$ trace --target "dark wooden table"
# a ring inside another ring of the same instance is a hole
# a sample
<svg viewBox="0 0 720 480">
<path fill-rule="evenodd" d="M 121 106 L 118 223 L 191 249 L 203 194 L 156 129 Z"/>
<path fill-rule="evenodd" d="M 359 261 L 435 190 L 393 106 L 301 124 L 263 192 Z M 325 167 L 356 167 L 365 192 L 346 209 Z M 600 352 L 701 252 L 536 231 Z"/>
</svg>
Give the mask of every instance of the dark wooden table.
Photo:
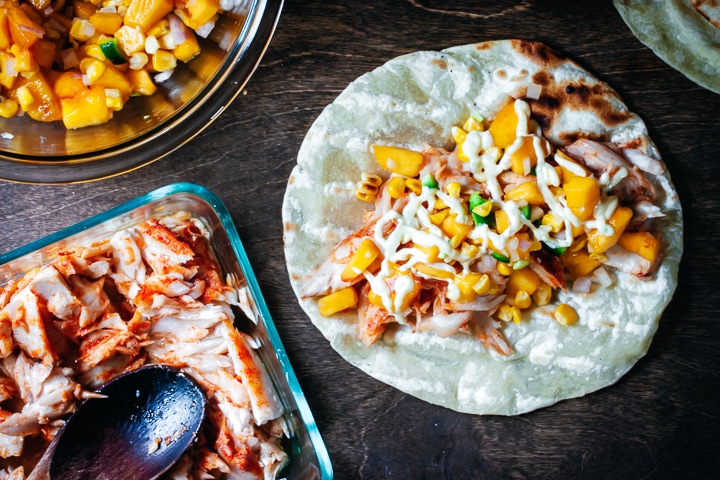
<svg viewBox="0 0 720 480">
<path fill-rule="evenodd" d="M 500 2 L 488 1 L 328 2 L 318 0 L 286 3 L 275 38 L 245 92 L 206 131 L 172 155 L 139 170 L 109 180 L 70 186 L 37 186 L 0 183 L 0 252 L 8 251 L 161 186 L 178 181 L 192 181 L 212 189 L 230 209 L 290 357 L 329 450 L 337 479 L 399 478 L 495 479 L 500 478 L 581 479 L 720 478 L 720 151 L 720 96 L 702 89 L 671 68 L 635 39 L 609 1 L 540 1 Z M 568 55 L 617 89 L 632 109 L 644 118 L 665 159 L 681 197 L 685 214 L 685 253 L 680 271 L 680 284 L 647 356 L 613 387 L 529 414 L 510 418 L 461 414 L 417 400 L 376 381 L 343 361 L 310 323 L 293 296 L 284 263 L 280 203 L 303 136 L 317 115 L 350 81 L 395 56 L 413 51 L 512 37 L 540 40 Z"/>
</svg>

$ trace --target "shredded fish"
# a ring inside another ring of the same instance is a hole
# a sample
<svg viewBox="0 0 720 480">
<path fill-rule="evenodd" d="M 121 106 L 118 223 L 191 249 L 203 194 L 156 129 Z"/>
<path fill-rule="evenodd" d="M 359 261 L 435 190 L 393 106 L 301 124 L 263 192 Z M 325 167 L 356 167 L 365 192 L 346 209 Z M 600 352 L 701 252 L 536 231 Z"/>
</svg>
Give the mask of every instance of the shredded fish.
<svg viewBox="0 0 720 480">
<path fill-rule="evenodd" d="M 197 380 L 206 392 L 209 403 L 208 423 L 200 440 L 169 473 L 169 478 L 273 479 L 288 459 L 280 445 L 282 405 L 255 351 L 256 342 L 234 327 L 235 310 L 246 297 L 222 281 L 221 273 L 208 242 L 209 235 L 202 223 L 183 212 L 151 221 L 117 232 L 107 240 L 65 251 L 55 262 L 26 274 L 21 280 L 8 282 L 0 291 L 0 400 L 6 410 L 0 409 L 0 478 L 24 479 L 31 470 L 32 462 L 17 469 L 18 461 L 2 460 L 20 456 L 20 464 L 40 452 L 34 450 L 50 441 L 63 421 L 83 399 L 98 395 L 92 391 L 116 376 L 149 363 L 161 363 L 179 368 Z M 160 448 L 162 438 L 149 442 L 149 452 Z"/>
</svg>

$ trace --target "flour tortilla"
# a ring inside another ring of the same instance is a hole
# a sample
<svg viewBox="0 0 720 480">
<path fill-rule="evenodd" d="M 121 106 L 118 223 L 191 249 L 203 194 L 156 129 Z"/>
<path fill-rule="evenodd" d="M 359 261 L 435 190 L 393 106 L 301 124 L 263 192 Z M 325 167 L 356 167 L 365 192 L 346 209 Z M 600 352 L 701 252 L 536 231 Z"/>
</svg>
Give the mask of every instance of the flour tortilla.
<svg viewBox="0 0 720 480">
<path fill-rule="evenodd" d="M 716 1 L 700 0 L 614 0 L 615 7 L 635 36 L 665 62 L 699 85 L 716 93 L 720 93 L 720 6 Z"/>
<path fill-rule="evenodd" d="M 390 144 L 421 150 L 423 144 L 452 147 L 451 126 L 460 125 L 473 112 L 480 112 L 491 119 L 510 97 L 523 97 L 530 82 L 543 86 L 539 100 L 530 102 L 534 116 L 544 127 L 545 135 L 561 145 L 583 136 L 620 143 L 638 139 L 650 155 L 660 158 L 641 119 L 629 111 L 615 92 L 576 64 L 539 43 L 509 40 L 454 47 L 440 52 L 423 51 L 399 57 L 354 81 L 321 113 L 308 132 L 298 154 L 298 162 L 289 179 L 283 206 L 285 254 L 292 285 L 297 295 L 303 279 L 324 261 L 335 244 L 362 225 L 362 216 L 368 205 L 355 198 L 354 185 L 364 171 L 383 174 L 370 151 L 372 143 Z M 506 358 L 498 355 L 467 334 L 443 338 L 428 332 L 412 332 L 409 327 L 389 328 L 379 341 L 367 348 L 357 338 L 355 311 L 326 318 L 319 314 L 315 299 L 299 299 L 302 308 L 339 354 L 366 373 L 415 397 L 462 412 L 509 415 L 527 412 L 613 384 L 647 352 L 661 314 L 676 288 L 677 271 L 682 249 L 682 219 L 679 201 L 668 175 L 648 178 L 657 186 L 660 204 L 666 215 L 658 229 L 663 232 L 664 258 L 654 278 L 643 281 L 624 274 L 613 274 L 615 282 L 611 288 L 589 295 L 560 292 L 558 300 L 572 305 L 580 315 L 579 325 L 563 328 L 550 317 L 552 306 L 539 308 L 526 314 L 522 323 L 504 325 L 503 333 L 516 353 Z"/>
</svg>

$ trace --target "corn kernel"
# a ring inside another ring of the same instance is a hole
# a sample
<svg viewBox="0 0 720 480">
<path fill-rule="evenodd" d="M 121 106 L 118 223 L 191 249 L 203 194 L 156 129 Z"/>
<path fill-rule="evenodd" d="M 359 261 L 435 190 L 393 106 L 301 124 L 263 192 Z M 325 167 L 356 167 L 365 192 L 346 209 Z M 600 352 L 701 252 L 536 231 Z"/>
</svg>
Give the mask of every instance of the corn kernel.
<svg viewBox="0 0 720 480">
<path fill-rule="evenodd" d="M 159 72 L 173 70 L 177 65 L 176 57 L 170 52 L 163 50 L 159 50 L 156 54 L 152 56 L 152 63 L 153 69 Z"/>
<path fill-rule="evenodd" d="M 19 106 L 23 111 L 27 111 L 34 103 L 34 98 L 31 92 L 27 86 L 23 85 L 16 90 L 16 94 L 18 99 Z"/>
<path fill-rule="evenodd" d="M 448 208 L 441 210 L 429 215 L 429 218 L 431 222 L 435 225 L 440 226 L 447 216 L 448 216 L 449 210 Z"/>
<path fill-rule="evenodd" d="M 532 298 L 536 305 L 541 306 L 547 305 L 550 301 L 552 296 L 552 287 L 545 282 L 539 284 L 536 290 L 532 293 Z"/>
<path fill-rule="evenodd" d="M 474 213 L 483 217 L 485 217 L 489 215 L 492 209 L 493 205 L 492 201 L 487 201 L 473 208 L 472 213 Z"/>
<path fill-rule="evenodd" d="M 521 312 L 517 307 L 506 304 L 502 304 L 498 309 L 498 317 L 501 321 L 508 322 L 512 321 L 517 324 L 519 324 L 521 320 Z"/>
<path fill-rule="evenodd" d="M 525 309 L 530 307 L 532 300 L 530 295 L 525 290 L 519 290 L 515 296 L 514 300 L 514 304 L 517 308 L 521 309 Z"/>
<path fill-rule="evenodd" d="M 467 136 L 467 134 L 465 130 L 459 127 L 455 126 L 453 126 L 451 130 L 452 136 L 456 144 L 461 145 L 465 140 Z"/>
<path fill-rule="evenodd" d="M 490 292 L 491 286 L 491 279 L 487 274 L 483 274 L 480 278 L 472 287 L 476 294 L 483 295 Z"/>
<path fill-rule="evenodd" d="M 564 223 L 562 219 L 549 212 L 543 216 L 541 221 L 542 225 L 546 225 L 550 228 L 550 232 L 554 233 L 558 233 L 564 227 Z"/>
<path fill-rule="evenodd" d="M 357 198 L 368 203 L 374 201 L 378 193 L 379 187 L 382 183 L 382 178 L 377 175 L 363 172 L 361 175 L 361 181 L 357 182 L 355 192 Z"/>
<path fill-rule="evenodd" d="M 70 37 L 78 41 L 83 42 L 89 40 L 95 33 L 95 28 L 90 22 L 86 20 L 78 19 L 73 22 L 70 32 Z"/>
<path fill-rule="evenodd" d="M 440 198 L 437 198 L 434 205 L 434 209 L 437 211 L 441 210 L 446 209 L 448 208 L 447 204 Z"/>
<path fill-rule="evenodd" d="M 123 107 L 123 101 L 121 97 L 120 91 L 116 89 L 105 89 L 105 94 L 106 104 L 107 108 L 113 111 L 120 111 Z"/>
<path fill-rule="evenodd" d="M 452 129 L 452 136 L 456 143 L 457 147 L 457 153 L 458 157 L 461 161 L 465 162 L 469 161 L 469 158 L 463 150 L 463 145 L 467 136 L 466 132 L 462 129 L 458 127 L 454 126 Z"/>
<path fill-rule="evenodd" d="M 570 326 L 576 324 L 578 320 L 578 315 L 574 308 L 569 305 L 563 303 L 559 305 L 553 315 L 554 319 L 560 324 L 566 326 Z"/>
<path fill-rule="evenodd" d="M 169 21 L 165 18 L 156 23 L 147 31 L 147 35 L 150 36 L 159 37 L 166 34 L 170 32 Z"/>
<path fill-rule="evenodd" d="M 80 61 L 80 68 L 82 72 L 86 77 L 89 84 L 91 85 L 99 79 L 105 72 L 106 68 L 105 63 L 97 59 L 91 57 L 87 57 Z"/>
<path fill-rule="evenodd" d="M 87 56 L 97 59 L 103 62 L 106 58 L 99 45 L 86 45 L 85 52 Z"/>
<path fill-rule="evenodd" d="M 532 294 L 532 298 L 536 305 L 541 306 L 547 305 L 552 297 L 552 287 L 546 283 L 542 282 L 538 287 Z"/>
<path fill-rule="evenodd" d="M 462 244 L 461 248 L 461 252 L 465 255 L 470 258 L 474 258 L 477 256 L 479 252 L 479 248 L 476 246 L 466 242 Z"/>
<path fill-rule="evenodd" d="M 450 241 L 450 245 L 454 248 L 458 248 L 462 242 L 464 240 L 465 236 L 464 234 L 457 234 L 452 237 Z"/>
<path fill-rule="evenodd" d="M 484 126 L 482 121 L 472 116 L 470 116 L 464 124 L 462 128 L 464 131 L 469 132 L 474 130 L 477 131 L 484 131 Z"/>
<path fill-rule="evenodd" d="M 398 199 L 404 194 L 405 190 L 405 179 L 402 177 L 392 177 L 388 183 L 387 187 L 388 193 L 391 198 Z"/>
<path fill-rule="evenodd" d="M 446 186 L 446 190 L 449 195 L 454 198 L 459 198 L 460 196 L 461 190 L 461 186 L 459 183 L 455 182 L 451 182 Z"/>
<path fill-rule="evenodd" d="M 129 68 L 133 70 L 140 70 L 147 65 L 149 59 L 146 53 L 142 52 L 139 52 L 132 55 L 128 60 Z"/>
<path fill-rule="evenodd" d="M 18 102 L 12 99 L 8 98 L 1 102 L 0 103 L 0 116 L 6 118 L 10 118 L 14 116 L 18 113 L 19 109 Z"/>
<path fill-rule="evenodd" d="M 422 192 L 422 185 L 420 181 L 420 180 L 413 178 L 409 178 L 405 179 L 405 184 L 406 188 L 410 190 L 413 194 L 420 195 Z"/>
<path fill-rule="evenodd" d="M 498 261 L 497 264 L 497 269 L 500 274 L 505 276 L 509 276 L 513 271 L 513 270 L 512 266 L 507 263 Z"/>
</svg>

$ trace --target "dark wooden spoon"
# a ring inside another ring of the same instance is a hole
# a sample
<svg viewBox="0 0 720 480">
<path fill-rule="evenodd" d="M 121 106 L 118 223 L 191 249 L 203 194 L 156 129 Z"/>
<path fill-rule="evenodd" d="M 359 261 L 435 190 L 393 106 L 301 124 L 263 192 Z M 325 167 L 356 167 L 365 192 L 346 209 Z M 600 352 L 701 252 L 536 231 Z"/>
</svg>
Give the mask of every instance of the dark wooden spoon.
<svg viewBox="0 0 720 480">
<path fill-rule="evenodd" d="M 205 414 L 206 398 L 200 387 L 187 375 L 167 366 L 151 365 L 121 375 L 107 383 L 98 392 L 108 397 L 90 399 L 83 403 L 60 430 L 27 480 L 76 480 L 85 479 L 108 480 L 154 480 L 170 468 L 195 440 Z"/>
</svg>

